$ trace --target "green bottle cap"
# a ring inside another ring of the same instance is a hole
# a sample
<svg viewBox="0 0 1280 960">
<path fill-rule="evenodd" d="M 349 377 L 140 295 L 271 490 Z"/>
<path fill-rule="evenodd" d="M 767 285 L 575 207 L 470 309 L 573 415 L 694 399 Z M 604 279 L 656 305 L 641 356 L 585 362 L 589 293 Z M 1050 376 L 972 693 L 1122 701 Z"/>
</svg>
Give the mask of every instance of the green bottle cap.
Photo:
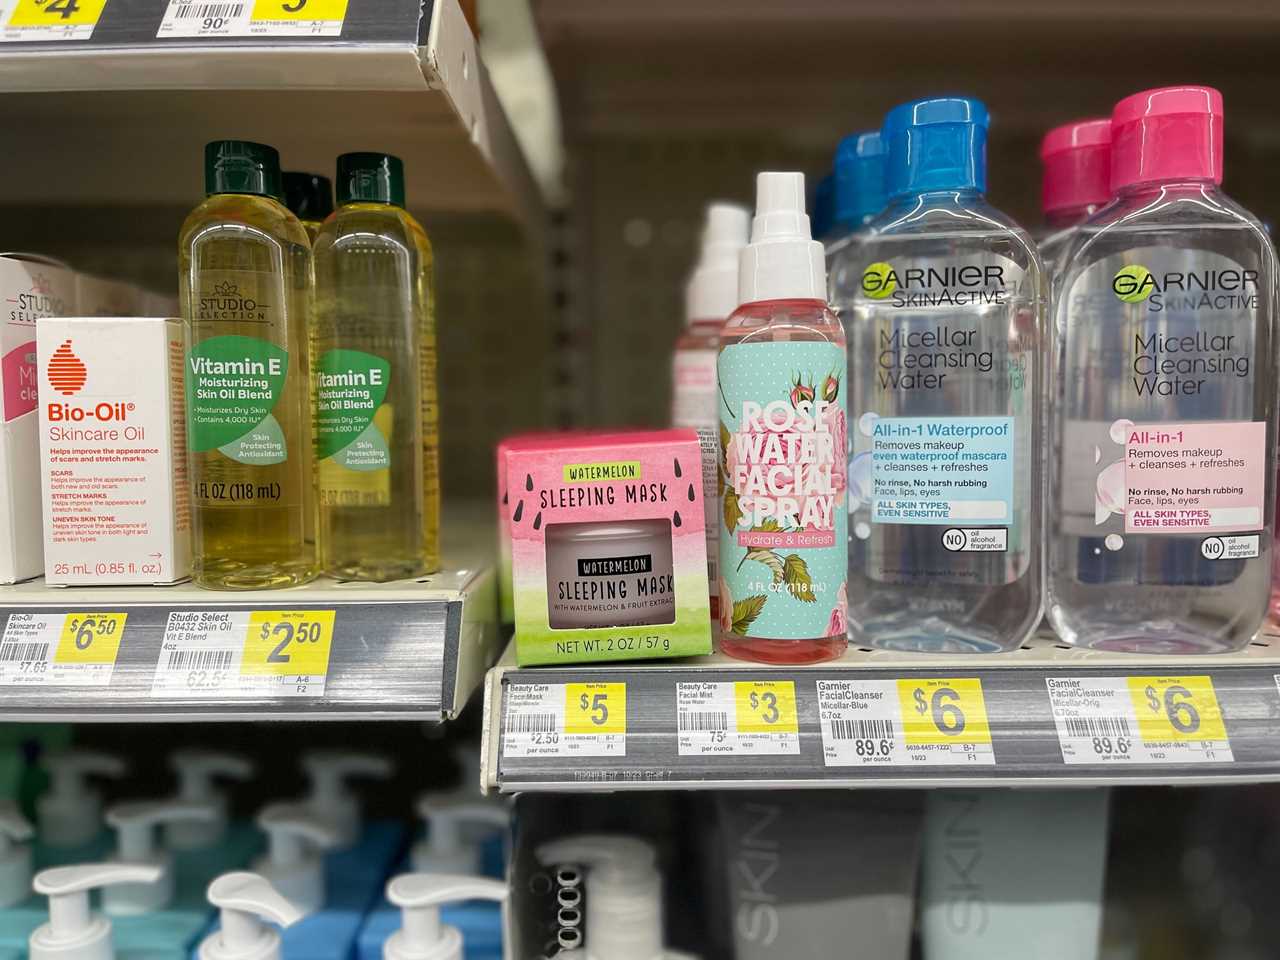
<svg viewBox="0 0 1280 960">
<path fill-rule="evenodd" d="M 339 205 L 355 202 L 370 202 L 391 204 L 403 208 L 405 203 L 403 164 L 399 158 L 388 154 L 364 152 L 342 154 L 337 160 L 337 191 Z"/>
<path fill-rule="evenodd" d="M 223 140 L 207 143 L 205 150 L 205 174 L 206 194 L 250 194 L 278 198 L 282 195 L 279 155 L 273 147 L 248 141 Z"/>
<path fill-rule="evenodd" d="M 333 212 L 332 187 L 328 178 L 313 174 L 286 170 L 283 174 L 283 184 L 285 205 L 302 221 L 322 221 Z"/>
</svg>

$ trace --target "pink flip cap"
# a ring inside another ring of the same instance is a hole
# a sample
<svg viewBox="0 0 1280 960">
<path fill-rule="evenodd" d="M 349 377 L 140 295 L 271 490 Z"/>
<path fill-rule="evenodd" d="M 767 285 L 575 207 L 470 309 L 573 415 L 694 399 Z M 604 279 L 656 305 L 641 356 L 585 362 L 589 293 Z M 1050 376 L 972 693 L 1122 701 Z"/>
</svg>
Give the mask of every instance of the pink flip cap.
<svg viewBox="0 0 1280 960">
<path fill-rule="evenodd" d="M 1211 87 L 1183 86 L 1148 90 L 1125 98 L 1116 105 L 1112 114 L 1111 187 L 1115 190 L 1135 184 L 1182 179 L 1205 179 L 1220 183 L 1223 175 L 1223 103 L 1221 93 Z"/>
<path fill-rule="evenodd" d="M 1095 118 L 1063 125 L 1052 129 L 1045 136 L 1039 149 L 1043 167 L 1042 198 L 1043 209 L 1046 213 L 1103 204 L 1111 197 L 1110 185 L 1111 119 Z"/>
</svg>

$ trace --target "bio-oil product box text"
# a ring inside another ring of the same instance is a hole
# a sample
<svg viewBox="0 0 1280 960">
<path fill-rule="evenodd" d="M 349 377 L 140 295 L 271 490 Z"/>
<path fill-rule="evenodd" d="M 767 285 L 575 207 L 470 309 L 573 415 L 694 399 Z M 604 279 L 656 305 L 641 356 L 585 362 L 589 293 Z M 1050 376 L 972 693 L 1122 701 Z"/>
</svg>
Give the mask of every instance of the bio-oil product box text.
<svg viewBox="0 0 1280 960">
<path fill-rule="evenodd" d="M 41 321 L 37 337 L 40 390 L 39 416 L 41 479 L 44 510 L 45 582 L 61 585 L 138 584 L 167 583 L 187 578 L 190 567 L 190 515 L 183 385 L 183 334 L 181 321 L 158 318 L 71 318 Z"/>
<path fill-rule="evenodd" d="M 0 255 L 0 296 L 3 302 L 3 324 L 0 328 L 0 394 L 3 398 L 3 417 L 0 426 L 0 583 L 10 583 L 39 576 L 43 569 L 37 429 L 37 405 L 36 320 L 76 312 L 75 275 L 57 263 L 23 253 Z"/>
<path fill-rule="evenodd" d="M 516 650 L 520 665 L 671 657 L 710 653 L 711 645 L 699 440 L 692 429 L 618 434 L 566 435 L 510 449 L 507 454 L 508 521 L 511 539 Z"/>
</svg>

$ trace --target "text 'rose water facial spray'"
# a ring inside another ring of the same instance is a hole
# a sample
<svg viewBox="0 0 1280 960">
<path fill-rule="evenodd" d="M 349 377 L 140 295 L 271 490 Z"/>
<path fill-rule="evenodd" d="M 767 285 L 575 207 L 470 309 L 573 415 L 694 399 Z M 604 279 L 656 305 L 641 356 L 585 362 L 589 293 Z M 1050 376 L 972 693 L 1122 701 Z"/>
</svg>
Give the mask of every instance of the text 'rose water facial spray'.
<svg viewBox="0 0 1280 960">
<path fill-rule="evenodd" d="M 840 656 L 846 648 L 847 513 L 845 507 L 847 440 L 846 417 L 846 347 L 840 320 L 827 308 L 823 246 L 812 239 L 804 205 L 804 179 L 801 173 L 763 172 L 757 176 L 757 205 L 749 243 L 740 256 L 739 307 L 723 328 L 718 362 L 722 498 L 720 529 L 719 632 L 722 651 L 737 658 L 770 663 L 817 663 Z"/>
</svg>

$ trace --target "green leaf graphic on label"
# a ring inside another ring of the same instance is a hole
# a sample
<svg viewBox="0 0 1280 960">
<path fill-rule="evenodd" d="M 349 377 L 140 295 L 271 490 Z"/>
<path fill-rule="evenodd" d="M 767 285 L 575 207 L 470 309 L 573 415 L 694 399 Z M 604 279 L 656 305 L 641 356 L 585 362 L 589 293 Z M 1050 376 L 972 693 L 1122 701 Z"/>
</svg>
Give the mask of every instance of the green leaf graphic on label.
<svg viewBox="0 0 1280 960">
<path fill-rule="evenodd" d="M 316 374 L 318 456 L 323 459 L 338 453 L 367 432 L 386 396 L 390 378 L 390 365 L 385 359 L 365 352 L 339 349 L 325 352 L 317 363 Z M 352 467 L 352 469 L 375 469 L 379 467 Z"/>
<path fill-rule="evenodd" d="M 189 447 L 195 453 L 225 447 L 250 433 L 270 415 L 282 393 L 288 369 L 288 352 L 274 343 L 258 338 L 239 336 L 220 336 L 207 339 L 194 346 L 187 354 L 186 389 Z"/>
<path fill-rule="evenodd" d="M 338 464 L 350 470 L 364 472 L 385 469 L 390 466 L 390 451 L 382 431 L 376 422 L 370 424 L 356 439 L 333 456 L 333 460 Z"/>
<path fill-rule="evenodd" d="M 280 463 L 288 459 L 288 451 L 283 431 L 274 415 L 269 415 L 246 435 L 218 448 L 223 454 L 236 461 L 251 465 L 262 466 Z"/>
<path fill-rule="evenodd" d="M 812 581 L 805 560 L 797 554 L 788 554 L 785 559 L 782 576 L 791 589 L 792 595 L 803 602 L 809 603 L 816 602 L 816 597 L 812 589 Z"/>
<path fill-rule="evenodd" d="M 732 609 L 732 633 L 744 635 L 749 627 L 760 615 L 768 598 L 765 594 L 748 597 L 734 603 Z"/>
</svg>

